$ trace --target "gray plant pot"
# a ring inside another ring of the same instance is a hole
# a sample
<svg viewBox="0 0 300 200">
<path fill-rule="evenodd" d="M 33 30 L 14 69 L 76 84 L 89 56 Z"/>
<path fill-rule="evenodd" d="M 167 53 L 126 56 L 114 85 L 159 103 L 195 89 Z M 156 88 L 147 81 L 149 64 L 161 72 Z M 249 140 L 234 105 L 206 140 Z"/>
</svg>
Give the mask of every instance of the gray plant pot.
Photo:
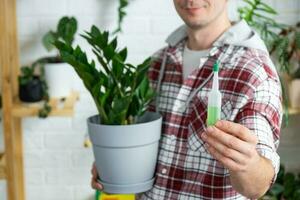
<svg viewBox="0 0 300 200">
<path fill-rule="evenodd" d="M 146 191 L 152 188 L 154 181 L 154 176 L 158 152 L 158 148 L 161 132 L 162 118 L 160 114 L 152 112 L 147 112 L 139 119 L 137 124 L 129 125 L 104 125 L 99 123 L 99 117 L 98 115 L 88 118 L 88 130 L 91 141 L 93 144 L 93 150 L 95 158 L 96 167 L 99 173 L 100 178 L 99 182 L 104 186 L 104 192 L 110 193 L 127 194 L 137 193 Z"/>
</svg>

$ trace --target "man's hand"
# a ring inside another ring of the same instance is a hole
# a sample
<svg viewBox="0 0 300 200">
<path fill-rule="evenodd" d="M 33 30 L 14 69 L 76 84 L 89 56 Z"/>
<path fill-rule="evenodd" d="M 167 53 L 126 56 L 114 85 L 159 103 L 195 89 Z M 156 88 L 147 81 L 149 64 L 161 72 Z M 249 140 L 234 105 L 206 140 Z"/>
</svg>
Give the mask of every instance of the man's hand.
<svg viewBox="0 0 300 200">
<path fill-rule="evenodd" d="M 97 181 L 99 177 L 98 174 L 95 163 L 93 163 L 91 171 L 92 177 L 91 182 L 91 186 L 93 189 L 100 190 L 100 192 L 103 188 L 103 186 Z"/>
<path fill-rule="evenodd" d="M 274 170 L 271 161 L 259 155 L 256 149 L 256 146 L 258 142 L 258 138 L 246 127 L 236 123 L 222 120 L 217 122 L 215 126 L 208 127 L 207 131 L 202 134 L 202 138 L 206 143 L 207 149 L 214 158 L 224 165 L 225 168 L 229 169 L 231 183 L 236 191 L 249 198 L 253 198 L 255 199 L 260 197 L 267 191 L 274 176 Z"/>
<path fill-rule="evenodd" d="M 256 166 L 259 161 L 260 157 L 256 149 L 256 145 L 258 141 L 257 137 L 247 128 L 239 124 L 227 121 L 218 121 L 215 126 L 209 127 L 206 132 L 202 135 L 202 139 L 206 142 L 206 146 L 208 150 L 214 158 L 220 162 L 227 168 L 231 171 L 246 171 L 254 166 Z"/>
</svg>

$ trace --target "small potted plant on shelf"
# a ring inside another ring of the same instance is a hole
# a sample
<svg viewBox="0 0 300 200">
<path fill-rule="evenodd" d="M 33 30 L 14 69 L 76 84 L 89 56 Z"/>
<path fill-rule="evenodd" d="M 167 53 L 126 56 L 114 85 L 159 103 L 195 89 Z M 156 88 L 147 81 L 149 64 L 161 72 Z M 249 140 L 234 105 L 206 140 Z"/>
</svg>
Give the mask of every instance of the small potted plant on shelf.
<svg viewBox="0 0 300 200">
<path fill-rule="evenodd" d="M 44 100 L 45 101 L 42 108 L 39 111 L 39 117 L 42 118 L 46 118 L 51 110 L 51 106 L 48 104 L 49 98 L 47 87 L 47 84 L 45 80 L 44 75 L 43 68 L 41 68 L 40 73 L 41 74 L 36 74 L 36 67 L 38 64 L 38 62 L 34 62 L 31 66 L 25 66 L 21 67 L 21 73 L 18 78 L 19 86 L 19 97 L 22 102 L 31 103 L 38 102 L 42 100 Z"/>
<path fill-rule="evenodd" d="M 92 96 L 98 110 L 98 115 L 89 117 L 87 121 L 89 133 L 93 146 L 96 166 L 100 174 L 100 181 L 104 186 L 104 191 L 110 193 L 136 193 L 145 191 L 150 189 L 153 185 L 161 128 L 162 118 L 160 114 L 147 111 L 148 106 L 155 95 L 154 91 L 150 86 L 147 73 L 150 63 L 150 58 L 145 60 L 142 64 L 135 66 L 126 62 L 127 52 L 127 47 L 121 50 L 117 49 L 117 38 L 110 40 L 108 32 L 101 32 L 97 27 L 93 26 L 90 31 L 82 35 L 91 46 L 94 53 L 100 65 L 96 67 L 95 60 L 88 61 L 86 53 L 82 51 L 80 47 L 73 48 L 70 44 L 57 40 L 54 45 L 60 50 L 61 58 L 73 66 L 78 75 L 82 80 L 85 86 Z"/>
<path fill-rule="evenodd" d="M 63 98 L 69 96 L 72 89 L 72 83 L 73 71 L 72 67 L 68 64 L 62 61 L 58 53 L 55 56 L 40 58 L 38 62 L 44 65 L 45 73 L 45 78 L 49 88 L 49 96 L 55 98 Z M 52 51 L 54 49 L 53 42 L 58 39 L 63 41 L 69 45 L 72 45 L 77 28 L 77 20 L 73 17 L 69 17 L 65 16 L 60 19 L 57 26 L 57 30 L 53 31 L 51 30 L 45 34 L 42 41 L 44 46 L 48 51 Z"/>
</svg>

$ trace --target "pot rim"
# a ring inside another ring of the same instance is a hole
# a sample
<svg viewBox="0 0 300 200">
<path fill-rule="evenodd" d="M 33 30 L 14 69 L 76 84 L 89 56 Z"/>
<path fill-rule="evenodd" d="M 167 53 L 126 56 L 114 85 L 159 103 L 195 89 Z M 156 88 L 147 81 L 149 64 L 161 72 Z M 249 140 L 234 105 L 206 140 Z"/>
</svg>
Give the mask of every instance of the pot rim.
<svg viewBox="0 0 300 200">
<path fill-rule="evenodd" d="M 99 114 L 93 115 L 89 117 L 88 116 L 87 123 L 90 125 L 94 126 L 109 127 L 132 127 L 136 126 L 136 127 L 140 126 L 144 126 L 145 124 L 149 124 L 154 122 L 162 120 L 162 115 L 160 113 L 147 111 L 144 115 L 147 113 L 149 113 L 153 115 L 158 115 L 154 117 L 156 118 L 150 121 L 142 122 L 133 124 L 123 125 L 112 125 L 102 124 L 96 123 L 91 120 L 94 118 L 99 117 Z"/>
</svg>

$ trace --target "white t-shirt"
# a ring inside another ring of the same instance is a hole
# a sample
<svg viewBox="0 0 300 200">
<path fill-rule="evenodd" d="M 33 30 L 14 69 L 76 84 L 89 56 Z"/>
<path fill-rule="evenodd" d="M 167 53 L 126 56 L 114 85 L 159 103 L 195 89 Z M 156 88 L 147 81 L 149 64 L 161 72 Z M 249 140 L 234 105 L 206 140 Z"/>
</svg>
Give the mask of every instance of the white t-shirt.
<svg viewBox="0 0 300 200">
<path fill-rule="evenodd" d="M 200 63 L 200 59 L 203 58 L 207 57 L 209 53 L 210 49 L 202 50 L 199 51 L 191 50 L 187 47 L 187 45 L 186 43 L 183 53 L 183 75 L 185 80 L 195 69 L 199 68 Z"/>
</svg>

